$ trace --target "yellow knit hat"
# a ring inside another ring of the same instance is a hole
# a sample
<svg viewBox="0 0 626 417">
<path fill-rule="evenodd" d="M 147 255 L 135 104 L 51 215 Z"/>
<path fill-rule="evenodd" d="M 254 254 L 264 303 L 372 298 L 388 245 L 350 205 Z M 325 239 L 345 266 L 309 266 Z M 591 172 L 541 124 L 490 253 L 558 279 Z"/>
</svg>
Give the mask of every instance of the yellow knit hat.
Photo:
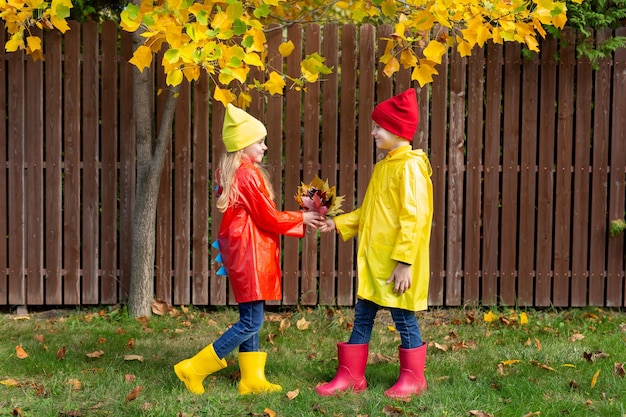
<svg viewBox="0 0 626 417">
<path fill-rule="evenodd" d="M 222 132 L 222 139 L 228 152 L 234 152 L 243 149 L 267 136 L 267 131 L 263 123 L 243 110 L 229 103 L 227 106 Z"/>
</svg>

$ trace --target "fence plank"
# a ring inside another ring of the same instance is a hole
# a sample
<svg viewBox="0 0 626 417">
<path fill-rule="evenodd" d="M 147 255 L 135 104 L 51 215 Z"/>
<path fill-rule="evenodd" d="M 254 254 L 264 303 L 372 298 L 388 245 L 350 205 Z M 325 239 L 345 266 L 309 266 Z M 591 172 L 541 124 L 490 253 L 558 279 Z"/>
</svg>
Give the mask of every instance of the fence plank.
<svg viewBox="0 0 626 417">
<path fill-rule="evenodd" d="M 190 185 L 191 159 L 191 87 L 189 81 L 185 80 L 180 86 L 175 115 L 174 166 L 174 212 L 173 224 L 174 246 L 174 304 L 188 304 L 191 300 L 190 264 L 190 227 L 191 205 Z"/>
<path fill-rule="evenodd" d="M 557 306 L 568 306 L 570 299 L 569 273 L 570 269 L 571 218 L 572 200 L 571 190 L 572 184 L 572 165 L 574 134 L 573 130 L 574 124 L 575 58 L 575 32 L 567 27 L 562 33 L 561 46 L 559 51 L 558 102 L 556 169 L 556 192 L 555 211 L 553 267 L 554 271 L 552 303 Z"/>
<path fill-rule="evenodd" d="M 503 304 L 511 306 L 515 305 L 516 299 L 516 270 L 518 231 L 517 225 L 518 211 L 518 188 L 520 128 L 520 113 L 521 92 L 520 88 L 521 64 L 520 46 L 516 43 L 507 43 L 505 47 L 503 106 L 504 106 L 502 144 L 501 226 L 500 239 L 500 300 Z"/>
<path fill-rule="evenodd" d="M 301 93 L 295 89 L 291 89 L 285 95 L 285 143 L 284 184 L 286 196 L 295 192 L 300 184 L 301 163 L 300 158 L 302 117 L 301 112 L 302 100 Z M 298 304 L 299 299 L 299 250 L 300 244 L 299 240 L 293 237 L 283 237 L 284 244 L 283 255 L 284 260 L 283 273 L 283 303 L 290 305 Z M 294 51 L 286 60 L 287 76 L 297 78 L 300 73 L 300 63 L 302 59 L 302 29 L 300 25 L 289 27 L 287 36 L 296 46 Z M 294 198 L 285 198 L 284 210 L 294 210 L 298 208 Z"/>
<path fill-rule="evenodd" d="M 355 194 L 355 170 L 356 166 L 354 149 L 356 149 L 356 110 L 354 104 L 356 96 L 357 32 L 355 25 L 343 25 L 341 39 L 342 50 L 341 57 L 341 66 L 342 70 L 340 83 L 341 87 L 340 96 L 340 130 L 338 188 L 345 199 L 346 212 L 356 207 Z M 355 238 L 346 242 L 342 242 L 338 245 L 337 300 L 338 305 L 352 305 L 354 301 L 355 267 L 354 259 L 355 251 Z"/>
<path fill-rule="evenodd" d="M 8 276 L 9 266 L 7 252 L 8 241 L 6 236 L 8 236 L 7 229 L 7 221 L 0 221 L 0 305 L 4 305 L 8 304 Z M 5 161 L 7 161 L 7 124 L 3 122 L 0 126 L 0 162 L 3 175 L 0 175 L 0 195 L 7 196 L 7 166 Z M 0 79 L 0 97 L 7 98 L 7 86 L 6 53 L 4 48 L 0 48 Z M 0 219 L 8 219 L 8 199 L 4 198 L 0 198 Z M 7 121 L 7 104 L 5 98 L 0 101 L 0 118 Z M 6 32 L 3 22 L 0 22 L 0 44 L 4 45 Z"/>
<path fill-rule="evenodd" d="M 481 271 L 480 267 L 481 249 L 481 215 L 482 149 L 484 102 L 484 83 L 485 77 L 484 73 L 485 55 L 483 50 L 476 46 L 468 60 L 467 107 L 471 110 L 467 122 L 466 161 L 466 189 L 464 241 L 464 275 L 463 292 L 464 302 L 470 304 L 477 304 L 480 300 L 480 283 Z"/>
<path fill-rule="evenodd" d="M 519 242 L 519 256 L 520 262 L 518 268 L 518 303 L 522 306 L 532 306 L 534 302 L 534 291 L 535 273 L 534 269 L 535 255 L 536 196 L 537 180 L 536 162 L 537 154 L 537 140 L 539 89 L 539 64 L 538 57 L 531 60 L 525 60 L 523 64 L 522 95 L 522 106 L 521 155 L 519 211 L 520 215 L 519 224 L 520 231 Z"/>
<path fill-rule="evenodd" d="M 595 76 L 595 89 L 593 123 L 593 143 L 591 185 L 590 247 L 589 260 L 590 258 L 589 305 L 604 306 L 606 286 L 606 265 L 605 258 L 607 243 L 607 228 L 608 192 L 607 186 L 608 178 L 608 153 L 610 128 L 609 124 L 610 118 L 611 63 L 609 57 L 599 60 Z M 602 30 L 597 32 L 596 39 L 597 44 L 601 44 L 610 34 L 610 30 Z"/>
<path fill-rule="evenodd" d="M 225 111 L 224 105 L 213 100 L 211 108 L 211 147 L 212 161 L 211 165 L 214 176 L 219 165 L 219 161 L 221 156 L 225 151 L 221 133 Z M 227 303 L 227 290 L 228 286 L 226 277 L 215 275 L 220 266 L 212 262 L 210 288 L 210 303 L 214 305 L 223 305 Z M 218 236 L 219 228 L 222 216 L 214 203 L 211 208 L 211 242 L 215 242 Z M 217 251 L 212 251 L 215 256 Z M 213 83 L 209 85 L 215 87 Z"/>
<path fill-rule="evenodd" d="M 101 77 L 101 110 L 102 124 L 107 128 L 101 130 L 101 165 L 100 169 L 101 191 L 101 224 L 100 241 L 101 271 L 100 302 L 106 304 L 113 304 L 117 302 L 117 267 L 118 251 L 117 236 L 118 196 L 117 192 L 118 176 L 117 158 L 118 152 L 117 140 L 118 136 L 118 98 L 117 43 L 118 39 L 117 26 L 114 22 L 109 21 L 102 24 L 101 51 L 102 72 Z M 120 204 L 122 199 L 120 187 Z"/>
<path fill-rule="evenodd" d="M 575 148 L 574 163 L 573 206 L 572 219 L 573 227 L 571 253 L 572 260 L 571 273 L 571 306 L 587 306 L 588 274 L 589 222 L 590 154 L 589 142 L 592 135 L 591 126 L 593 97 L 592 99 L 593 77 L 592 64 L 590 60 L 585 58 L 580 58 L 577 63 L 576 84 L 576 120 L 574 144 Z"/>
<path fill-rule="evenodd" d="M 462 235 L 464 216 L 464 168 L 465 114 L 466 69 L 466 59 L 460 57 L 455 46 L 451 52 L 450 65 L 449 106 L 448 153 L 447 163 L 448 167 L 447 191 L 446 248 L 446 292 L 445 297 L 446 305 L 460 305 L 462 301 L 463 256 Z"/>
<path fill-rule="evenodd" d="M 625 204 L 626 142 L 624 138 L 626 130 L 626 96 L 622 94 L 614 94 L 613 98 L 610 155 L 610 170 L 608 220 L 610 222 L 617 219 L 624 219 L 625 213 Z M 624 247 L 625 233 L 620 234 L 609 238 L 607 253 L 607 294 L 606 305 L 612 307 L 626 307 L 626 285 L 624 281 L 624 260 L 625 256 Z M 613 87 L 626 85 L 626 48 L 620 48 L 614 53 Z M 626 36 L 626 28 L 621 28 L 616 31 L 616 36 Z"/>
<path fill-rule="evenodd" d="M 99 114 L 100 97 L 99 92 L 99 52 L 98 23 L 94 21 L 88 21 L 82 24 L 83 33 L 82 46 L 82 136 L 82 173 L 81 177 L 82 239 L 82 304 L 97 304 L 99 300 L 98 248 L 100 203 L 99 198 L 99 128 L 100 121 Z"/>
<path fill-rule="evenodd" d="M 135 146 L 135 119 L 133 103 L 133 66 L 128 62 L 133 54 L 132 34 L 121 30 L 120 39 L 120 61 L 119 65 L 120 75 L 120 90 L 122 98 L 119 102 L 119 112 L 122 116 L 120 120 L 119 143 L 120 160 L 119 173 L 120 180 L 119 189 L 120 230 L 119 235 L 119 277 L 120 283 L 119 296 L 122 301 L 127 299 L 130 287 L 130 279 L 132 267 L 132 244 L 136 179 Z"/>
<path fill-rule="evenodd" d="M 367 187 L 373 171 L 375 154 L 375 143 L 371 134 L 373 123 L 371 117 L 375 101 L 375 85 L 376 79 L 374 70 L 376 67 L 375 35 L 376 37 L 375 27 L 371 25 L 365 25 L 360 28 L 359 51 L 359 73 L 358 88 L 359 92 L 358 109 L 358 121 L 357 174 L 357 206 L 361 205 L 363 201 Z"/>
<path fill-rule="evenodd" d="M 211 187 L 209 158 L 210 146 L 209 135 L 210 99 L 208 74 L 203 73 L 194 84 L 193 93 L 193 131 L 192 135 L 193 145 L 193 162 L 192 191 L 193 195 L 192 224 L 192 266 L 193 272 L 192 283 L 192 304 L 197 305 L 209 304 L 209 274 L 210 270 L 209 261 L 210 254 L 209 245 L 209 221 L 210 205 L 213 201 L 210 193 Z"/>
<path fill-rule="evenodd" d="M 46 116 L 45 133 L 45 264 L 45 304 L 52 305 L 61 305 L 63 298 L 62 285 L 63 281 L 62 260 L 63 237 L 62 222 L 62 163 L 63 121 L 62 92 L 63 88 L 62 73 L 62 38 L 58 32 L 48 31 L 44 35 L 46 57 L 45 66 L 45 112 Z"/>
<path fill-rule="evenodd" d="M 322 124 L 320 154 L 321 152 L 321 178 L 327 180 L 331 186 L 337 186 L 337 171 L 338 137 L 337 129 L 339 117 L 338 112 L 338 71 L 332 71 L 332 73 L 324 75 L 322 85 Z M 336 241 L 338 237 L 335 233 L 322 233 L 320 237 L 320 251 L 319 304 L 324 305 L 334 305 L 336 298 L 335 288 L 336 252 Z M 323 55 L 326 59 L 326 65 L 332 68 L 338 68 L 339 37 L 338 39 L 339 28 L 336 24 L 325 26 L 323 30 Z M 342 189 L 336 191 L 341 194 Z"/>
<path fill-rule="evenodd" d="M 24 158 L 24 143 L 23 139 L 25 132 L 25 110 L 24 93 L 25 89 L 24 70 L 24 55 L 21 51 L 9 55 L 8 70 L 8 106 L 9 112 L 8 135 L 8 198 L 8 232 L 9 246 L 8 250 L 9 262 L 9 304 L 24 304 L 26 300 L 26 280 L 24 268 L 25 242 L 25 231 Z"/>
<path fill-rule="evenodd" d="M 553 244 L 554 174 L 553 169 L 554 162 L 555 136 L 554 126 L 555 124 L 554 105 L 556 98 L 556 88 L 557 84 L 555 55 L 557 51 L 556 42 L 552 37 L 542 44 L 541 59 L 541 85 L 540 112 L 538 167 L 537 212 L 536 273 L 535 306 L 548 306 L 551 301 Z"/>
<path fill-rule="evenodd" d="M 430 254 L 431 278 L 429 288 L 429 304 L 438 306 L 445 305 L 444 293 L 445 283 L 445 231 L 446 207 L 445 192 L 446 186 L 445 182 L 446 174 L 446 145 L 445 141 L 447 126 L 448 72 L 448 58 L 444 55 L 439 71 L 439 75 L 434 77 L 432 88 L 431 109 L 431 135 L 430 160 L 433 171 L 432 177 L 434 210 L 432 224 Z"/>
<path fill-rule="evenodd" d="M 43 207 L 44 196 L 43 183 L 43 154 L 44 132 L 43 62 L 30 59 L 26 59 L 26 90 L 25 99 L 28 104 L 28 121 L 25 127 L 25 146 L 28 151 L 25 156 L 26 162 L 26 179 L 25 186 L 27 191 L 26 196 L 26 246 L 27 302 L 31 305 L 42 305 L 44 300 L 43 263 L 44 246 L 43 241 L 43 220 L 44 216 Z M 33 31 L 33 36 L 42 36 L 42 32 L 38 29 Z"/>
<path fill-rule="evenodd" d="M 503 49 L 501 45 L 489 43 L 487 47 L 487 63 L 486 72 L 487 76 L 486 89 L 485 121 L 484 158 L 483 201 L 482 280 L 482 304 L 497 304 L 498 270 L 498 252 L 500 189 L 500 157 L 501 101 Z"/>
<path fill-rule="evenodd" d="M 304 97 L 304 110 L 302 168 L 302 178 L 307 182 L 320 172 L 320 153 L 319 142 L 320 122 L 319 118 L 320 114 L 319 104 L 320 100 L 320 83 L 318 82 L 308 84 Z M 306 233 L 302 243 L 301 287 L 300 292 L 302 305 L 316 305 L 318 300 L 317 277 L 318 273 L 317 266 L 318 255 L 317 244 L 317 230 L 306 227 Z M 305 56 L 315 53 L 321 54 L 320 26 L 316 25 L 306 25 L 305 30 Z"/>
<path fill-rule="evenodd" d="M 64 263 L 65 269 L 64 286 L 64 304 L 80 304 L 80 199 L 80 138 L 81 103 L 80 52 L 80 25 L 76 22 L 70 22 L 70 30 L 65 33 L 64 80 L 64 175 L 63 179 L 64 203 L 63 216 L 64 244 Z"/>
<path fill-rule="evenodd" d="M 283 159 L 284 143 L 286 139 L 283 135 L 283 96 L 273 95 L 267 98 L 267 106 L 266 123 L 268 134 L 266 141 L 268 148 L 266 153 L 267 169 L 272 182 L 275 196 L 275 201 L 279 210 L 283 208 L 283 194 L 288 199 L 290 194 L 295 191 L 287 190 L 283 193 Z M 284 61 L 282 56 L 279 51 L 279 47 L 283 40 L 283 36 L 282 27 L 278 25 L 271 25 L 269 31 L 266 35 L 268 43 L 268 67 L 273 69 L 282 74 Z M 281 249 L 284 245 L 285 238 L 281 236 Z M 267 303 L 270 304 L 280 304 L 280 301 Z"/>
</svg>

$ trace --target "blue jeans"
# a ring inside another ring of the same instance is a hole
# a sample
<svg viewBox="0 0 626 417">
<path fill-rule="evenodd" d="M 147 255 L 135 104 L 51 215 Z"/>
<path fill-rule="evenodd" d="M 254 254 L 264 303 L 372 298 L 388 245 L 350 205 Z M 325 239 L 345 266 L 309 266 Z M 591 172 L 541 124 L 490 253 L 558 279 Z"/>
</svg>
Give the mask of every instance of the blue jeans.
<svg viewBox="0 0 626 417">
<path fill-rule="evenodd" d="M 375 303 L 367 300 L 358 299 L 355 308 L 355 318 L 351 336 L 348 342 L 350 344 L 362 344 L 369 343 L 376 314 L 381 307 Z M 417 319 L 413 311 L 396 308 L 389 308 L 397 330 L 401 335 L 402 348 L 409 349 L 420 347 L 423 343 Z"/>
<path fill-rule="evenodd" d="M 222 359 L 238 346 L 240 352 L 255 352 L 259 350 L 259 333 L 262 327 L 264 320 L 264 308 L 265 302 L 262 300 L 239 304 L 239 321 L 225 332 L 213 343 L 213 347 L 217 356 Z"/>
</svg>

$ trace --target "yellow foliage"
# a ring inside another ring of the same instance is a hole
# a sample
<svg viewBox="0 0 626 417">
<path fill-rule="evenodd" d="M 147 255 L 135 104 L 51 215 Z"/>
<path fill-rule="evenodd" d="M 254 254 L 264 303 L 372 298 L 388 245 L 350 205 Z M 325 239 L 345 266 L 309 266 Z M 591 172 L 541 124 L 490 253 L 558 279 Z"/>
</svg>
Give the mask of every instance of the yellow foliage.
<svg viewBox="0 0 626 417">
<path fill-rule="evenodd" d="M 423 85 L 430 83 L 449 48 L 455 45 L 460 56 L 470 56 L 475 46 L 482 47 L 489 41 L 500 43 L 507 41 L 525 44 L 531 50 L 538 51 L 537 35 L 545 36 L 544 26 L 565 27 L 567 9 L 563 0 L 385 0 L 374 2 L 367 0 L 232 0 L 224 1 L 206 0 L 199 2 L 176 0 L 161 1 L 143 0 L 140 5 L 129 4 L 121 13 L 121 28 L 129 32 L 142 31 L 145 40 L 129 61 L 141 71 L 152 64 L 153 54 L 165 47 L 166 51 L 177 50 L 161 62 L 168 84 L 176 85 L 186 79 L 197 80 L 201 71 L 206 71 L 230 87 L 215 89 L 215 98 L 224 103 L 234 102 L 236 96 L 244 106 L 248 104 L 249 90 L 254 88 L 273 94 L 282 94 L 286 76 L 275 71 L 279 68 L 267 68 L 267 30 L 271 23 L 308 22 L 323 24 L 327 21 L 362 22 L 372 18 L 392 23 L 394 28 L 380 60 L 384 75 L 392 76 L 401 66 L 412 69 L 411 78 Z M 71 0 L 0 0 L 0 16 L 8 33 L 5 49 L 9 52 L 24 50 L 34 58 L 42 58 L 41 40 L 31 34 L 31 27 L 54 29 L 64 32 L 70 29 L 67 20 L 72 5 Z M 330 72 L 321 56 L 315 54 L 305 58 L 301 64 L 301 76 L 288 77 L 297 90 L 305 89 L 305 83 L 318 82 L 320 75 Z M 289 57 L 296 46 L 287 38 L 278 46 L 281 57 Z M 252 67 L 266 73 L 267 83 L 251 82 L 248 78 Z"/>
</svg>

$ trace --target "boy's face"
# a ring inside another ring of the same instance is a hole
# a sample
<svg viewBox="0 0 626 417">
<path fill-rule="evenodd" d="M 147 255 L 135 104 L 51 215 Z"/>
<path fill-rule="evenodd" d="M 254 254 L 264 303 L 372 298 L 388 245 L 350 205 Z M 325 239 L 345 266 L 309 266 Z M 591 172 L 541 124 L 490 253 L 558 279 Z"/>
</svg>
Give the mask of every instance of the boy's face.
<svg viewBox="0 0 626 417">
<path fill-rule="evenodd" d="M 374 138 L 376 146 L 378 149 L 390 151 L 395 149 L 400 146 L 404 145 L 407 141 L 381 127 L 374 122 L 373 124 L 373 128 L 371 133 Z"/>
<path fill-rule="evenodd" d="M 259 141 L 254 143 L 243 149 L 243 154 L 247 156 L 251 161 L 257 163 L 261 163 L 263 159 L 266 150 L 268 149 L 265 143 L 265 138 Z"/>
</svg>

